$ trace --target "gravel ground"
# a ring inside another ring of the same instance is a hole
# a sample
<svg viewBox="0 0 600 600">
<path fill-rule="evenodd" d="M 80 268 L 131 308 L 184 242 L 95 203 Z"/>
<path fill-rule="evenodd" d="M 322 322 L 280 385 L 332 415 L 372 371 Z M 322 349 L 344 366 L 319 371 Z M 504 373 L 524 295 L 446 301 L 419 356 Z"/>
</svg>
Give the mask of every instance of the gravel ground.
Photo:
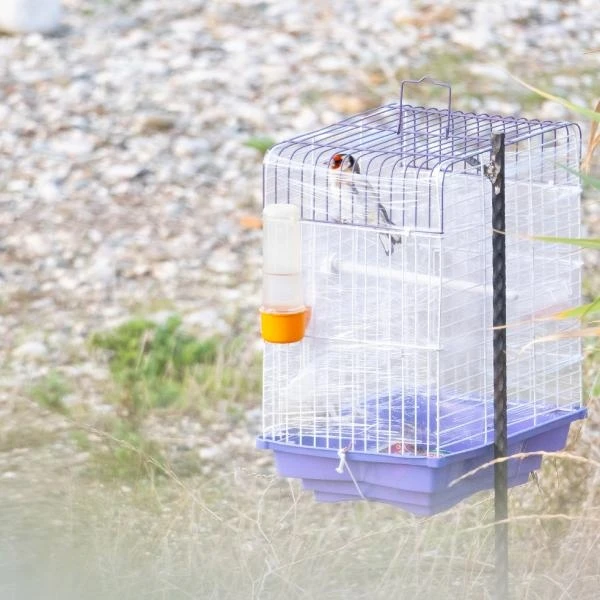
<svg viewBox="0 0 600 600">
<path fill-rule="evenodd" d="M 85 343 L 91 332 L 112 326 L 139 312 L 161 319 L 174 310 L 182 314 L 187 325 L 201 333 L 254 334 L 259 285 L 259 231 L 243 227 L 243 217 L 260 211 L 260 153 L 244 144 L 256 135 L 281 140 L 301 130 L 309 130 L 395 97 L 399 79 L 428 73 L 453 83 L 457 108 L 561 118 L 570 116 L 559 105 L 535 100 L 507 76 L 503 68 L 587 106 L 600 90 L 595 76 L 600 58 L 600 34 L 592 17 L 594 2 L 498 2 L 376 3 L 346 1 L 341 12 L 319 3 L 247 1 L 203 2 L 81 2 L 67 1 L 63 28 L 53 37 L 33 35 L 0 38 L 0 226 L 0 333 L 1 395 L 4 423 L 27 418 L 18 397 L 31 381 L 55 367 L 80 384 L 69 401 L 101 405 L 106 368 L 91 359 Z M 598 208 L 588 204 L 588 224 L 598 228 Z"/>
<path fill-rule="evenodd" d="M 65 1 L 64 26 L 53 36 L 28 35 L 0 38 L 0 413 L 3 436 L 20 431 L 46 432 L 47 439 L 20 442 L 0 453 L 0 478 L 19 498 L 19 481 L 50 483 L 58 472 L 76 473 L 87 457 L 68 439 L 69 422 L 36 407 L 26 395 L 31 382 L 57 368 L 75 384 L 68 404 L 84 404 L 99 414 L 111 410 L 102 393 L 108 379 L 107 367 L 90 357 L 86 342 L 91 332 L 108 328 L 140 312 L 160 320 L 173 311 L 183 315 L 186 326 L 202 335 L 214 332 L 247 338 L 249 345 L 257 345 L 255 317 L 259 299 L 260 233 L 244 225 L 244 216 L 259 214 L 261 202 L 261 154 L 244 144 L 252 138 L 266 136 L 278 141 L 397 97 L 399 80 L 428 74 L 452 82 L 456 108 L 560 119 L 570 116 L 561 106 L 534 98 L 507 75 L 506 70 L 588 107 L 600 93 L 597 74 L 600 63 L 600 33 L 596 0 L 499 2 L 460 0 L 428 2 L 347 0 L 335 7 L 332 3 L 264 0 Z M 148 423 L 152 435 L 193 451 L 207 462 L 236 453 L 252 456 L 252 469 L 269 470 L 263 458 L 252 452 L 257 413 L 232 431 L 224 423 L 199 424 L 182 417 L 166 424 L 157 419 Z M 592 231 L 600 231 L 598 204 L 587 202 L 586 221 Z"/>
</svg>

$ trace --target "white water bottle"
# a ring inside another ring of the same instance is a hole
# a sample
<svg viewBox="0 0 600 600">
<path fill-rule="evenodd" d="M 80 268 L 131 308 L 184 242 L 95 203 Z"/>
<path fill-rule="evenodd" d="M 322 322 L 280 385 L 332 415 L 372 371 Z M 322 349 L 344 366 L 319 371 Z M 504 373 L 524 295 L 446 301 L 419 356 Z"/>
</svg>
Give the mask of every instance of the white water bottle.
<svg viewBox="0 0 600 600">
<path fill-rule="evenodd" d="M 310 310 L 304 305 L 304 293 L 302 277 L 302 258 L 300 212 L 297 206 L 288 204 L 272 204 L 265 207 L 263 213 L 263 288 L 261 312 L 261 333 L 265 341 L 276 343 L 287 343 L 299 341 L 303 338 L 310 315 Z"/>
<path fill-rule="evenodd" d="M 263 307 L 280 312 L 295 312 L 304 308 L 301 269 L 300 215 L 298 207 L 290 204 L 273 204 L 265 207 L 263 214 L 263 297 L 262 301 Z"/>
</svg>

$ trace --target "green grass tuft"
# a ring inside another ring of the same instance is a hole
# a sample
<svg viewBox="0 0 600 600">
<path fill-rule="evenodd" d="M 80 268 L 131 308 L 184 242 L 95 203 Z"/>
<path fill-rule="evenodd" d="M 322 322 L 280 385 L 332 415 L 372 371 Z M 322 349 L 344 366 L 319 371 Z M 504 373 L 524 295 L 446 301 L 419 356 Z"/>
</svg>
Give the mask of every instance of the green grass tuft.
<svg viewBox="0 0 600 600">
<path fill-rule="evenodd" d="M 119 388 L 119 402 L 126 410 L 126 414 L 133 418 L 140 416 L 152 408 L 164 408 L 174 405 L 182 396 L 187 381 L 196 367 L 214 364 L 216 360 L 220 341 L 216 338 L 197 339 L 181 330 L 181 319 L 175 315 L 160 326 L 146 319 L 136 319 L 129 321 L 112 331 L 97 334 L 92 337 L 92 346 L 109 352 L 108 364 L 112 375 Z"/>
<path fill-rule="evenodd" d="M 69 412 L 64 403 L 64 397 L 68 395 L 71 390 L 69 385 L 65 379 L 56 371 L 52 371 L 31 388 L 29 393 L 32 399 L 41 406 L 53 412 L 64 414 Z"/>
<path fill-rule="evenodd" d="M 269 137 L 262 137 L 258 136 L 247 139 L 244 145 L 246 146 L 255 149 L 264 155 L 272 146 L 276 144 L 275 140 Z"/>
</svg>

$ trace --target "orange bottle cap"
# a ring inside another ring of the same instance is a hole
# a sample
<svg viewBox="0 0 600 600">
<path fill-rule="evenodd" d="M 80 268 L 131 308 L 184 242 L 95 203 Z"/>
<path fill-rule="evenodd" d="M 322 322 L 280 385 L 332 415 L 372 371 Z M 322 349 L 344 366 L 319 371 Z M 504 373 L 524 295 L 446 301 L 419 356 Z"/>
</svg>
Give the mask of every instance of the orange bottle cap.
<svg viewBox="0 0 600 600">
<path fill-rule="evenodd" d="M 302 340 L 309 322 L 311 312 L 309 308 L 305 308 L 300 311 L 291 313 L 283 312 L 271 312 L 261 309 L 260 313 L 261 319 L 261 335 L 264 340 L 271 343 L 292 343 Z"/>
</svg>

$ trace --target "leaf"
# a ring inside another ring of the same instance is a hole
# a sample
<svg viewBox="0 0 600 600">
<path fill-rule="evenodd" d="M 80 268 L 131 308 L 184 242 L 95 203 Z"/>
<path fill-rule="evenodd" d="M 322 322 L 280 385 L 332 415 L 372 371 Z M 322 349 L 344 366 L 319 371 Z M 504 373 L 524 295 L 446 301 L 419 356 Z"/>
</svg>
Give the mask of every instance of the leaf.
<svg viewBox="0 0 600 600">
<path fill-rule="evenodd" d="M 552 341 L 556 341 L 561 339 L 570 338 L 600 337 L 600 327 L 588 327 L 580 329 L 564 332 L 538 338 L 533 340 L 521 348 L 521 352 L 525 351 L 535 344 Z"/>
<path fill-rule="evenodd" d="M 276 143 L 272 138 L 268 137 L 252 137 L 245 141 L 244 144 L 246 146 L 255 149 L 264 154 Z"/>
<path fill-rule="evenodd" d="M 567 238 L 563 237 L 541 236 L 532 236 L 531 239 L 538 241 L 542 241 L 552 243 L 556 243 L 574 245 L 583 248 L 587 248 L 599 250 L 600 248 L 600 238 Z"/>
<path fill-rule="evenodd" d="M 513 75 L 511 75 L 516 81 L 528 89 L 541 96 L 549 100 L 559 103 L 570 110 L 591 120 L 600 122 L 600 113 L 590 109 L 575 104 L 558 96 L 553 95 L 537 88 L 525 82 L 519 78 Z"/>
<path fill-rule="evenodd" d="M 593 301 L 593 302 L 564 310 L 554 314 L 551 318 L 558 319 L 578 318 L 582 319 L 600 310 L 600 296 Z"/>
<path fill-rule="evenodd" d="M 540 344 L 544 342 L 554 342 L 568 338 L 600 337 L 600 327 L 585 327 L 582 329 L 575 329 L 572 331 L 565 331 L 551 335 L 549 335 L 533 340 L 521 348 L 521 352 L 524 352 L 530 348 L 535 344 Z"/>
<path fill-rule="evenodd" d="M 572 174 L 578 176 L 582 182 L 596 189 L 600 189 L 600 179 L 591 176 L 581 171 L 577 171 L 568 167 L 564 166 L 561 168 L 563 168 Z"/>
</svg>

